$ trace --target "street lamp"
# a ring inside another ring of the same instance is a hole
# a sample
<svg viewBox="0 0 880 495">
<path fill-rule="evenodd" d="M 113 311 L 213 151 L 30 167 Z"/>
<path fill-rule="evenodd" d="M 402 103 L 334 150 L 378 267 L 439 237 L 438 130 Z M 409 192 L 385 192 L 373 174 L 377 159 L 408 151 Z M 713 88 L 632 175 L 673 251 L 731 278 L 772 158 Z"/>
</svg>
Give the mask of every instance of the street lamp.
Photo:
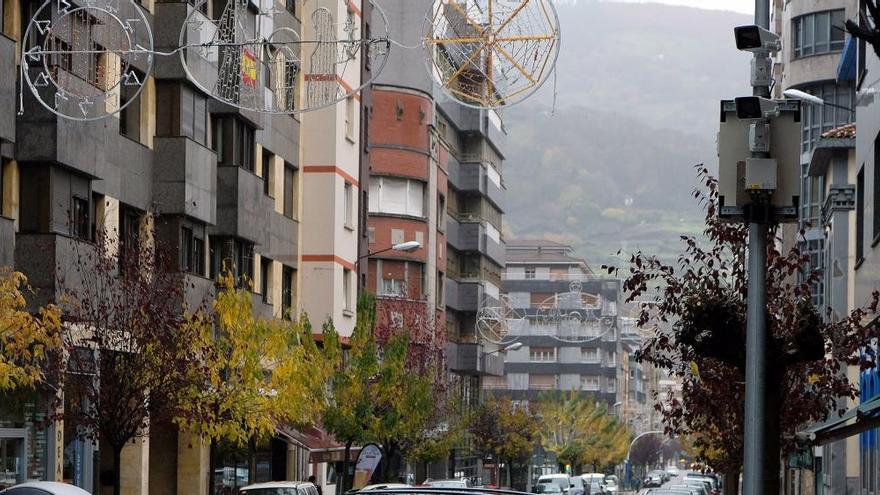
<svg viewBox="0 0 880 495">
<path fill-rule="evenodd" d="M 488 352 L 484 352 L 483 355 L 490 355 L 498 353 L 505 353 L 509 351 L 514 351 L 519 349 L 523 346 L 522 342 L 515 342 L 503 348 L 500 348 L 494 351 Z"/>
<path fill-rule="evenodd" d="M 408 242 L 399 243 L 391 246 L 391 247 L 378 251 L 372 253 L 368 253 L 359 257 L 358 260 L 359 261 L 364 258 L 376 255 L 390 251 L 407 252 L 412 252 L 420 248 L 421 248 L 421 243 L 417 241 L 406 241 Z"/>
<path fill-rule="evenodd" d="M 637 435 L 631 442 L 629 446 L 626 458 L 626 464 L 627 468 L 626 475 L 626 479 L 627 483 L 631 483 L 631 470 L 632 468 L 630 459 L 632 447 L 633 447 L 637 440 L 641 438 L 650 434 L 657 434 L 664 435 L 665 432 L 658 430 L 650 430 Z"/>
<path fill-rule="evenodd" d="M 846 110 L 852 113 L 856 113 L 854 109 L 828 102 L 817 96 L 795 89 L 788 89 L 783 92 L 783 95 L 789 98 L 800 100 L 809 104 L 820 106 L 828 106 L 841 109 Z"/>
</svg>

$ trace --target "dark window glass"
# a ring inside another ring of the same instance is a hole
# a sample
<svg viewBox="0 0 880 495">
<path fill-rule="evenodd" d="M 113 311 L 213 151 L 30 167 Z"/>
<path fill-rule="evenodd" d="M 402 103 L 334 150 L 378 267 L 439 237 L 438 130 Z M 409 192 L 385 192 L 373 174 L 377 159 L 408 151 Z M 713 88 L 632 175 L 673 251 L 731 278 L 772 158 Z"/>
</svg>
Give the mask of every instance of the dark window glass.
<svg viewBox="0 0 880 495">
<path fill-rule="evenodd" d="M 877 167 L 876 163 L 880 163 L 880 137 L 880 133 L 875 137 L 874 146 L 874 154 L 875 158 L 874 177 L 873 184 L 874 188 L 873 195 L 873 207 L 874 211 L 872 221 L 874 239 L 880 238 L 880 167 Z"/>
<path fill-rule="evenodd" d="M 145 77 L 143 74 L 133 68 L 129 68 L 128 72 L 128 76 L 124 75 L 120 87 L 120 105 L 127 105 L 120 111 L 119 118 L 119 130 L 120 134 L 137 141 L 140 141 L 141 128 L 141 99 L 138 93 L 139 85 L 137 82 L 143 82 Z"/>
<path fill-rule="evenodd" d="M 272 196 L 273 192 L 271 189 L 271 165 L 275 155 L 264 148 L 263 150 L 262 157 L 261 173 L 263 180 L 263 189 L 265 194 Z"/>
<path fill-rule="evenodd" d="M 193 245 L 194 241 L 193 232 L 191 228 L 186 227 L 182 227 L 180 235 L 179 258 L 180 270 L 184 272 L 192 272 L 194 267 L 194 261 L 193 259 L 194 249 Z"/>
<path fill-rule="evenodd" d="M 133 261 L 136 259 L 140 235 L 140 212 L 132 208 L 123 206 L 120 216 L 119 244 L 120 242 L 119 258 L 120 264 L 128 270 L 134 267 L 125 267 L 125 262 L 130 255 Z"/>
<path fill-rule="evenodd" d="M 90 212 L 89 203 L 87 199 L 77 197 L 73 197 L 72 202 L 71 234 L 75 237 L 87 240 L 91 238 L 91 233 L 89 213 Z"/>
<path fill-rule="evenodd" d="M 211 148 L 217 155 L 218 164 L 220 163 L 224 163 L 225 159 L 224 148 L 224 119 L 213 115 L 211 119 L 212 129 L 212 135 Z"/>
<path fill-rule="evenodd" d="M 285 319 L 291 319 L 292 315 L 291 314 L 293 302 L 293 269 L 285 266 L 282 271 L 282 314 Z"/>
<path fill-rule="evenodd" d="M 864 209 L 865 205 L 864 196 L 864 165 L 861 170 L 858 172 L 856 189 L 856 260 L 859 261 L 864 258 Z"/>
<path fill-rule="evenodd" d="M 263 257 L 261 260 L 261 289 L 262 299 L 264 303 L 269 303 L 270 299 L 270 289 L 269 280 L 271 273 L 272 262 L 270 259 Z"/>
<path fill-rule="evenodd" d="M 237 165 L 249 171 L 254 172 L 255 148 L 255 133 L 253 128 L 241 121 L 236 121 L 236 139 L 235 146 L 237 154 Z"/>
<path fill-rule="evenodd" d="M 194 237 L 193 242 L 193 265 L 191 272 L 204 277 L 205 272 L 204 267 L 204 258 L 205 242 L 203 238 Z"/>
<path fill-rule="evenodd" d="M 284 181 L 284 215 L 290 218 L 294 218 L 294 196 L 295 174 L 295 170 L 290 166 L 286 164 L 285 166 Z"/>
</svg>

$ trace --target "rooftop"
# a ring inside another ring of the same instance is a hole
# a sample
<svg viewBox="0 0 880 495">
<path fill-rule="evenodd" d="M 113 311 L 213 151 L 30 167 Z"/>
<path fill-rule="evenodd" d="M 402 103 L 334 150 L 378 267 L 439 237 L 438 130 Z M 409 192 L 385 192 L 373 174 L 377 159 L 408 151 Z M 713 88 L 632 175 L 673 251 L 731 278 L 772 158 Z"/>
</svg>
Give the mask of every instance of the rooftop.
<svg viewBox="0 0 880 495">
<path fill-rule="evenodd" d="M 821 138 L 826 139 L 854 139 L 856 136 L 856 123 L 850 123 L 827 131 L 821 135 Z"/>
</svg>

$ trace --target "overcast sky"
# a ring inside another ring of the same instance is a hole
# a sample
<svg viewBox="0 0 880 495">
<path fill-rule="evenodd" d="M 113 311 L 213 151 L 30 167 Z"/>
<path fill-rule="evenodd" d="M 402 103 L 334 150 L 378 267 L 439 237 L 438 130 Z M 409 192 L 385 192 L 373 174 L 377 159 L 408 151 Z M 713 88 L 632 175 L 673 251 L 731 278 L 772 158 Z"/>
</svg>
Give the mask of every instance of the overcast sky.
<svg viewBox="0 0 880 495">
<path fill-rule="evenodd" d="M 754 0 L 650 0 L 650 3 L 663 3 L 688 6 L 716 10 L 729 10 L 747 14 L 754 14 Z M 649 3 L 649 0 L 611 0 L 614 1 L 627 1 L 641 3 Z"/>
</svg>

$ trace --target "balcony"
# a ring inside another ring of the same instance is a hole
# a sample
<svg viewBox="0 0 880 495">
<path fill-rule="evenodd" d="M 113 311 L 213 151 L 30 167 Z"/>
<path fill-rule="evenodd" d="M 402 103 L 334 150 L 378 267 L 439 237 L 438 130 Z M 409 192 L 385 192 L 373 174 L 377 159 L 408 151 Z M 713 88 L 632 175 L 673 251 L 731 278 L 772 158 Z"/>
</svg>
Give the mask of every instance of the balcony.
<svg viewBox="0 0 880 495">
<path fill-rule="evenodd" d="M 0 267 L 14 267 L 15 232 L 13 220 L 5 217 L 0 216 Z"/>
<path fill-rule="evenodd" d="M 52 234 L 21 234 L 16 235 L 15 250 L 16 269 L 24 273 L 34 291 L 34 296 L 27 299 L 30 311 L 51 303 L 57 302 L 62 290 L 74 291 L 83 286 L 82 274 L 90 272 L 90 265 L 96 254 L 95 248 L 92 244 L 62 235 Z M 63 288 L 59 283 L 59 279 L 64 281 Z"/>
<path fill-rule="evenodd" d="M 446 285 L 446 306 L 456 311 L 463 312 L 477 312 L 481 306 L 492 306 L 499 304 L 499 295 L 491 283 L 479 279 L 461 280 L 456 280 L 448 277 Z"/>
<path fill-rule="evenodd" d="M 0 72 L 0 142 L 14 142 L 16 137 L 15 132 L 16 106 L 17 102 L 16 94 L 17 72 L 13 70 L 4 70 Z M 15 60 L 15 41 L 1 34 L 0 35 L 0 66 L 7 68 L 12 68 L 16 67 L 17 60 Z"/>
<path fill-rule="evenodd" d="M 217 180 L 217 166 L 215 152 L 185 137 L 155 137 L 154 142 L 154 158 L 153 177 L 155 201 L 164 214 L 182 214 L 202 221 L 208 224 L 216 224 Z"/>
<path fill-rule="evenodd" d="M 500 178 L 493 168 L 492 175 L 495 179 L 490 178 L 490 173 L 487 167 L 493 166 L 477 157 L 463 157 L 463 163 L 459 166 L 457 187 L 461 190 L 467 192 L 478 192 L 489 199 L 498 209 L 503 211 L 505 206 L 505 188 L 500 181 Z"/>
<path fill-rule="evenodd" d="M 239 167 L 229 166 L 218 166 L 217 171 L 218 182 L 217 193 L 217 218 L 215 235 L 233 236 L 246 239 L 258 245 L 265 246 L 269 244 L 269 229 L 272 223 L 270 214 L 275 212 L 272 200 L 263 193 L 263 180 L 253 173 Z"/>
<path fill-rule="evenodd" d="M 487 376 L 485 375 L 498 376 L 504 376 L 504 359 L 499 353 L 491 354 L 486 354 L 480 344 L 470 343 L 447 343 L 446 347 L 447 361 L 450 370 L 462 374 Z"/>
<path fill-rule="evenodd" d="M 269 242 L 267 248 L 263 250 L 262 254 L 272 259 L 283 263 L 288 266 L 296 268 L 297 264 L 298 240 L 298 222 L 274 211 L 269 212 L 271 227 L 269 231 Z"/>
</svg>

